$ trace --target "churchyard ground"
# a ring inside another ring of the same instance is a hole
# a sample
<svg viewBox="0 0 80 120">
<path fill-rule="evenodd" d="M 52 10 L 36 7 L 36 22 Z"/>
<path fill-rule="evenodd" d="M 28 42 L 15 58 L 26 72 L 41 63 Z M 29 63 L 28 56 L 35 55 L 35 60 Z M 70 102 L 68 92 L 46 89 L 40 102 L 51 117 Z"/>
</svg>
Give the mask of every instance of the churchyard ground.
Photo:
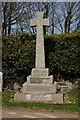
<svg viewBox="0 0 80 120">
<path fill-rule="evenodd" d="M 41 109 L 50 110 L 52 109 L 52 111 L 57 110 L 63 110 L 72 111 L 76 111 L 77 113 L 78 109 L 78 92 L 77 88 L 72 90 L 71 90 L 68 94 L 70 98 L 71 102 L 67 104 L 63 103 L 64 104 L 58 104 L 54 103 L 56 104 L 51 103 L 41 102 L 16 102 L 12 99 L 14 99 L 14 92 L 13 91 L 9 91 L 7 90 L 3 91 L 2 96 L 2 102 L 3 100 L 2 105 L 2 106 L 11 107 L 21 107 L 35 109 L 33 108 L 37 109 Z"/>
<path fill-rule="evenodd" d="M 29 115 L 32 116 L 36 115 L 34 116 L 37 117 L 42 117 L 40 116 L 44 117 L 57 118 L 55 117 L 62 118 L 60 117 L 65 118 L 67 117 L 68 119 L 69 117 L 76 118 L 78 117 L 78 91 L 79 90 L 75 89 L 73 90 L 68 93 L 71 100 L 71 103 L 67 104 L 54 104 L 50 103 L 36 102 L 15 102 L 13 101 L 14 93 L 15 92 L 9 91 L 7 90 L 3 91 L 2 96 L 2 100 L 3 100 L 2 104 L 3 112 L 3 118 L 8 117 L 12 117 L 12 118 L 16 117 L 20 118 L 21 116 L 19 115 L 22 115 L 22 117 L 29 117 Z"/>
</svg>

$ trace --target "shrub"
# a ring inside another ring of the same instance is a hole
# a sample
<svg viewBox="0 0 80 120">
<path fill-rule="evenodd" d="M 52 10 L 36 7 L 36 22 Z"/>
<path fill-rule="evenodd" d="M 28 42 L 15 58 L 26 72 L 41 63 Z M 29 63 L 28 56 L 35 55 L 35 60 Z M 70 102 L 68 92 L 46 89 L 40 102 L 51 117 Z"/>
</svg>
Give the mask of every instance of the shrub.
<svg viewBox="0 0 80 120">
<path fill-rule="evenodd" d="M 56 76 L 56 75 L 60 75 L 61 76 L 65 78 L 63 79 L 71 79 L 75 78 L 80 77 L 80 34 L 78 33 L 73 33 L 69 34 L 65 34 L 55 35 L 45 36 L 45 45 L 46 43 L 45 47 L 46 45 L 45 51 L 46 49 L 46 66 L 50 68 L 50 73 Z"/>
<path fill-rule="evenodd" d="M 16 37 L 17 36 L 4 36 L 3 39 L 3 70 L 4 86 L 10 83 L 12 86 L 15 81 L 20 83 L 21 84 L 25 81 L 27 76 L 31 73 L 31 69 L 34 67 L 35 55 L 35 41 L 31 41 L 29 42 L 26 40 L 25 42 L 21 41 L 20 36 Z"/>
<path fill-rule="evenodd" d="M 3 55 L 2 60 L 3 71 L 4 85 L 5 86 L 10 83 L 12 86 L 15 81 L 16 81 L 22 84 L 23 83 L 26 81 L 26 77 L 31 74 L 31 69 L 34 68 L 35 64 L 35 50 L 36 46 L 35 43 L 36 43 L 34 39 L 35 37 L 35 35 L 30 35 L 27 33 L 26 33 L 16 36 L 15 35 L 5 36 L 2 37 L 3 41 L 3 45 L 2 54 Z M 45 49 L 46 65 L 50 70 L 50 74 L 53 74 L 55 79 L 57 79 L 58 75 L 59 75 L 65 79 L 71 79 L 80 77 L 80 34 L 78 33 L 72 33 L 68 34 L 52 35 L 46 35 L 45 38 Z"/>
</svg>

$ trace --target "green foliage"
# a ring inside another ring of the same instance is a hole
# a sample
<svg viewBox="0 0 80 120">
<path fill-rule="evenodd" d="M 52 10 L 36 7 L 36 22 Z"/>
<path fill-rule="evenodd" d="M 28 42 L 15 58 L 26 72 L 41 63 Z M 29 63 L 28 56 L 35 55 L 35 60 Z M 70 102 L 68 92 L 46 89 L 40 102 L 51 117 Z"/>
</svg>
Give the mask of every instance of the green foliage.
<svg viewBox="0 0 80 120">
<path fill-rule="evenodd" d="M 34 67 L 35 57 L 35 41 L 30 41 L 30 42 L 26 40 L 25 42 L 21 41 L 21 36 L 11 36 L 13 35 L 9 36 L 9 37 L 7 36 L 3 37 L 3 68 L 4 86 L 6 83 L 6 85 L 10 83 L 11 85 L 12 86 L 15 81 L 21 83 L 21 84 L 25 81 L 27 76 L 31 73 L 31 69 Z"/>
<path fill-rule="evenodd" d="M 19 39 L 23 42 L 25 42 L 27 39 L 27 42 L 29 42 L 33 40 L 35 40 L 36 36 L 35 38 L 35 35 L 27 33 L 24 32 L 24 33 L 18 35 Z"/>
<path fill-rule="evenodd" d="M 50 68 L 50 70 L 51 74 L 56 75 L 61 74 L 59 75 L 65 78 L 63 79 L 72 79 L 78 77 L 80 77 L 80 34 L 78 33 L 72 33 L 70 34 L 65 34 L 55 35 L 45 36 L 46 50 L 46 66 Z"/>
<path fill-rule="evenodd" d="M 65 34 L 55 35 L 49 35 L 45 36 L 45 46 L 46 68 L 47 66 L 50 70 L 50 74 L 53 74 L 56 80 L 58 75 L 59 75 L 65 79 L 71 79 L 80 77 L 80 35 L 77 31 L 76 33 Z M 1 37 L 3 38 L 3 53 L 2 51 L 3 59 L 3 69 L 4 85 L 10 84 L 9 83 L 13 85 L 14 82 L 16 81 L 22 84 L 23 83 L 26 81 L 26 77 L 31 74 L 31 69 L 34 68 L 35 64 L 35 47 L 36 49 L 35 43 L 36 43 L 34 39 L 35 39 L 35 35 L 30 35 L 27 33 L 23 33 L 23 34 L 16 36 L 15 35 L 5 36 Z"/>
</svg>

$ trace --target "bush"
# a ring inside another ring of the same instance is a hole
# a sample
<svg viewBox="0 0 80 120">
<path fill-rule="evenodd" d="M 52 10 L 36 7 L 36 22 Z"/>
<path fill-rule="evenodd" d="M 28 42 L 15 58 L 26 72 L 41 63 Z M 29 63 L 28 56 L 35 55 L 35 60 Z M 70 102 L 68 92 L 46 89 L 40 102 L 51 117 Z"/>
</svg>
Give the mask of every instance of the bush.
<svg viewBox="0 0 80 120">
<path fill-rule="evenodd" d="M 2 37 L 3 41 L 3 54 L 2 52 L 3 58 L 1 59 L 3 59 L 2 63 L 3 67 L 2 66 L 3 70 L 4 86 L 5 86 L 10 83 L 12 86 L 15 81 L 16 81 L 20 83 L 21 84 L 25 82 L 26 81 L 26 77 L 31 74 L 31 69 L 34 68 L 35 64 L 35 49 L 36 47 L 35 43 L 36 43 L 34 39 L 35 37 L 35 35 L 30 35 L 27 33 L 26 33 L 16 36 L 15 35 L 5 36 Z M 80 77 L 80 34 L 78 33 L 72 33 L 68 34 L 52 35 L 49 35 L 45 36 L 45 51 L 46 63 L 46 67 L 50 69 L 50 74 L 53 74 L 55 79 L 57 79 L 58 75 L 61 77 L 63 77 L 65 79 L 71 79 Z"/>
<path fill-rule="evenodd" d="M 25 42 L 21 41 L 23 39 L 19 39 L 22 37 L 18 36 L 19 37 L 13 36 L 4 36 L 3 39 L 3 72 L 4 86 L 5 86 L 10 83 L 11 87 L 12 86 L 14 82 L 19 82 L 21 85 L 25 80 L 26 82 L 26 77 L 31 73 L 31 69 L 34 67 L 35 57 L 35 41 L 31 41 L 29 42 L 28 43 L 27 38 Z"/>
<path fill-rule="evenodd" d="M 45 47 L 46 53 L 46 66 L 50 68 L 50 73 L 54 75 L 56 75 L 53 77 L 57 77 L 55 76 L 58 75 L 62 76 L 65 79 L 71 79 L 75 78 L 80 77 L 80 34 L 78 33 L 72 33 L 70 34 L 65 34 L 55 35 L 45 36 L 45 43 L 46 49 Z"/>
</svg>

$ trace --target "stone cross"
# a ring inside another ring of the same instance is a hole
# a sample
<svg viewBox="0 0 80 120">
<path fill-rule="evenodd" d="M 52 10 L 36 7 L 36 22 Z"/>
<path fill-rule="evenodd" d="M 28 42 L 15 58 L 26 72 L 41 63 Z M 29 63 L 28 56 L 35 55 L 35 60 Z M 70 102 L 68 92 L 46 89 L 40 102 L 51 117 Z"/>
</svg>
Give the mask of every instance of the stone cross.
<svg viewBox="0 0 80 120">
<path fill-rule="evenodd" d="M 45 67 L 45 59 L 44 46 L 44 41 L 43 30 L 43 26 L 49 26 L 49 18 L 43 19 L 43 13 L 45 12 L 41 11 L 43 12 L 38 11 L 37 14 L 37 19 L 31 19 L 30 21 L 30 25 L 33 26 L 37 26 L 37 31 L 36 44 L 36 66 L 34 67 L 39 68 L 40 68 L 44 69 Z"/>
</svg>

